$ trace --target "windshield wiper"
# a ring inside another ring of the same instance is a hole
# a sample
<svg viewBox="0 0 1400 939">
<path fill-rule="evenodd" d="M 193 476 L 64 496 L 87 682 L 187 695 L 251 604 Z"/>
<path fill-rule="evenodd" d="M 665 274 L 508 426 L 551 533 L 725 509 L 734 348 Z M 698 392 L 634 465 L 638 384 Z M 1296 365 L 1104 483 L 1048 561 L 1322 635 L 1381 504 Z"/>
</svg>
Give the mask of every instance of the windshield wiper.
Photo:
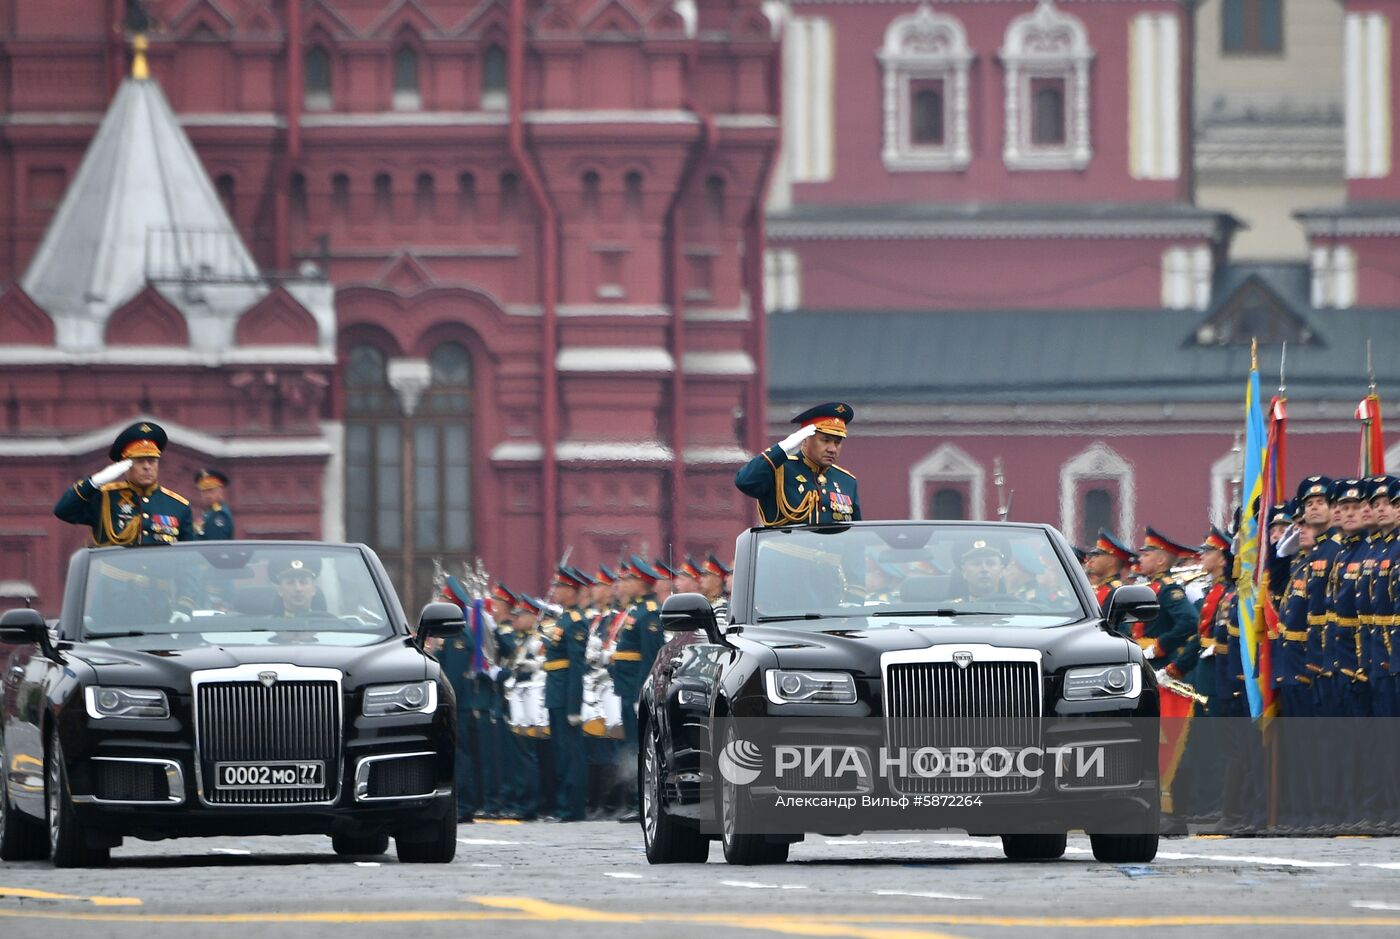
<svg viewBox="0 0 1400 939">
<path fill-rule="evenodd" d="M 932 610 L 883 610 L 866 614 L 872 617 L 923 616 L 948 617 L 963 615 L 1004 615 L 985 611 L 967 610 L 947 608 Z"/>
<path fill-rule="evenodd" d="M 847 618 L 856 614 L 824 614 L 811 612 L 802 614 L 759 616 L 755 622 L 759 623 L 824 619 Z"/>
<path fill-rule="evenodd" d="M 140 637 L 150 635 L 166 635 L 166 633 L 151 633 L 144 631 L 134 631 L 117 632 L 91 633 L 84 633 L 84 640 L 96 639 Z"/>
</svg>

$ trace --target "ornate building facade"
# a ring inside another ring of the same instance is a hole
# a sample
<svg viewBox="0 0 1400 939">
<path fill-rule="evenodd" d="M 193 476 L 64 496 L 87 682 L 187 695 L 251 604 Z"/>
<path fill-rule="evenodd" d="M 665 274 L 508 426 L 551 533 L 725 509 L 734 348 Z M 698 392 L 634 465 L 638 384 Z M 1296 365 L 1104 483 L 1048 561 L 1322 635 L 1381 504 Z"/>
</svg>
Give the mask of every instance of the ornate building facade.
<svg viewBox="0 0 1400 939">
<path fill-rule="evenodd" d="M 167 480 L 210 460 L 229 470 L 241 535 L 365 540 L 382 554 L 411 605 L 423 596 L 434 562 L 483 557 L 496 575 L 531 591 L 564 549 L 587 563 L 643 548 L 655 554 L 725 550 L 748 511 L 732 484 L 733 465 L 763 440 L 762 201 L 777 145 L 778 27 L 754 1 L 648 3 L 620 0 L 543 2 L 171 0 L 150 1 L 149 68 L 225 217 L 196 223 L 182 217 L 126 233 L 136 294 L 214 288 L 222 268 L 211 262 L 161 270 L 163 251 L 205 238 L 221 264 L 241 250 L 277 305 L 319 284 L 334 326 L 289 363 L 255 347 L 286 347 L 289 314 L 270 314 L 217 336 L 188 313 L 143 314 L 140 344 L 129 347 L 116 317 L 85 311 L 96 345 L 81 351 L 58 340 L 60 318 L 30 291 L 45 235 L 130 65 L 118 2 L 101 0 L 57 4 L 18 0 L 0 14 L 0 281 L 11 283 L 0 303 L 8 401 L 2 434 L 7 492 L 40 508 L 0 523 L 7 578 L 54 600 L 66 552 L 82 540 L 44 512 L 68 480 L 101 466 L 107 429 L 138 413 L 173 427 Z M 278 447 L 303 438 L 304 473 Z M 157 155 L 143 150 L 145 181 L 159 176 Z"/>
</svg>

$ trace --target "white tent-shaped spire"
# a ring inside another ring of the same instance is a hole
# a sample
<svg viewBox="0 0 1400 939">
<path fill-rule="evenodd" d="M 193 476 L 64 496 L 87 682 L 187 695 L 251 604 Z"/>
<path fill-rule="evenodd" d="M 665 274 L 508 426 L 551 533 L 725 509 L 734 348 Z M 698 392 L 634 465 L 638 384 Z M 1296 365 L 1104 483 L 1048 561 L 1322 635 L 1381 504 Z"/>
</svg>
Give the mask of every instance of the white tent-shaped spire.
<svg viewBox="0 0 1400 939">
<path fill-rule="evenodd" d="M 189 320 L 192 345 L 209 347 L 228 341 L 233 320 L 268 291 L 189 140 L 154 79 L 132 76 L 121 84 L 20 284 L 27 294 L 55 320 L 59 346 L 78 351 L 100 348 L 108 316 L 151 283 Z"/>
</svg>

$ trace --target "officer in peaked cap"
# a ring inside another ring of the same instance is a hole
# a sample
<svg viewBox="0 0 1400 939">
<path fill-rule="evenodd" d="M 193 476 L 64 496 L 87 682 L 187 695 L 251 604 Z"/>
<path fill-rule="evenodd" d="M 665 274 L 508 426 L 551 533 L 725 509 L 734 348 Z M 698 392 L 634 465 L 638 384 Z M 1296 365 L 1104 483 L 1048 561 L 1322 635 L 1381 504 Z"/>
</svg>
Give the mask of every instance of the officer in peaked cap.
<svg viewBox="0 0 1400 939">
<path fill-rule="evenodd" d="M 444 674 L 453 688 L 456 701 L 458 729 L 454 759 L 456 782 L 457 816 L 459 823 L 471 823 L 483 806 L 484 796 L 483 778 L 486 774 L 484 763 L 489 757 L 489 743 L 483 737 L 484 719 L 483 708 L 486 703 L 478 688 L 478 661 L 477 638 L 469 627 L 458 635 L 447 638 L 437 655 Z M 449 576 L 442 589 L 442 599 L 461 607 L 466 615 L 473 602 L 468 590 L 454 577 Z"/>
<path fill-rule="evenodd" d="M 638 748 L 637 701 L 642 684 L 665 640 L 658 600 L 655 591 L 663 575 L 638 555 L 633 555 L 629 560 L 624 579 L 625 594 L 623 602 L 631 604 L 618 634 L 612 660 L 612 673 L 615 690 L 621 700 L 625 744 L 619 748 L 618 773 L 627 788 L 627 809 L 620 821 L 637 821 L 635 778 Z"/>
<path fill-rule="evenodd" d="M 192 514 L 188 499 L 158 484 L 160 457 L 168 442 L 165 430 L 152 421 L 142 421 L 131 425 L 119 434 L 109 451 L 112 464 L 89 477 L 77 481 L 59 498 L 53 510 L 56 517 L 68 523 L 89 526 L 95 545 L 137 546 L 169 544 L 192 540 L 195 534 Z"/>
<path fill-rule="evenodd" d="M 723 624 L 724 620 L 719 619 L 722 610 L 727 618 L 728 604 L 726 586 L 726 577 L 733 571 L 713 553 L 709 553 L 701 567 L 699 581 L 701 590 L 716 611 L 717 621 Z"/>
<path fill-rule="evenodd" d="M 856 477 L 836 463 L 855 415 L 851 405 L 840 402 L 831 402 L 808 409 L 792 420 L 800 429 L 753 458 L 736 473 L 735 482 L 740 491 L 757 500 L 760 520 L 765 527 L 815 524 L 838 524 L 861 519 Z"/>
<path fill-rule="evenodd" d="M 278 559 L 271 564 L 269 573 L 275 585 L 279 607 L 277 614 L 283 617 L 303 617 L 315 612 L 325 610 L 325 599 L 319 591 L 320 558 L 312 556 L 291 556 Z"/>
<path fill-rule="evenodd" d="M 1100 529 L 1094 545 L 1087 552 L 1086 572 L 1095 590 L 1095 594 L 1101 608 L 1106 608 L 1111 593 L 1124 583 L 1124 574 L 1136 560 L 1135 553 L 1107 530 Z"/>
<path fill-rule="evenodd" d="M 195 540 L 226 540 L 235 538 L 233 518 L 225 500 L 225 489 L 229 482 L 227 475 L 219 470 L 204 468 L 194 474 L 194 481 L 202 507 L 202 512 L 195 522 Z"/>
<path fill-rule="evenodd" d="M 1195 555 L 1195 549 L 1167 537 L 1150 526 L 1146 528 L 1144 542 L 1137 552 L 1139 570 L 1158 597 L 1159 613 L 1151 623 L 1133 623 L 1131 636 L 1141 647 L 1154 668 L 1162 669 L 1173 660 L 1195 632 L 1198 620 L 1197 610 L 1187 597 L 1184 588 L 1170 576 L 1171 567 L 1181 558 Z"/>
<path fill-rule="evenodd" d="M 582 711 L 584 677 L 587 667 L 588 622 L 584 612 L 584 593 L 593 583 L 591 578 L 571 566 L 559 565 L 551 590 L 551 598 L 562 608 L 558 616 L 542 625 L 545 648 L 546 698 L 554 756 L 554 768 L 557 790 L 556 818 L 562 822 L 581 821 L 585 819 L 587 771 L 583 746 Z"/>
</svg>

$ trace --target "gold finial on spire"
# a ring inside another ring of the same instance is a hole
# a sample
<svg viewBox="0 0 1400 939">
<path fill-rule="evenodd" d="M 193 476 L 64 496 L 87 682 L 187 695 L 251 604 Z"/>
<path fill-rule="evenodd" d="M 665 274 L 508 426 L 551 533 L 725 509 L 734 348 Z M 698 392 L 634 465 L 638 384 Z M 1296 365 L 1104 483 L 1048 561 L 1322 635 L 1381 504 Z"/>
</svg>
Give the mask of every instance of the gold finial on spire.
<svg viewBox="0 0 1400 939">
<path fill-rule="evenodd" d="M 137 33 L 132 40 L 132 51 L 133 55 L 131 67 L 131 78 L 138 80 L 146 80 L 150 77 L 146 53 L 148 46 L 148 40 L 144 33 Z"/>
<path fill-rule="evenodd" d="M 1258 370 L 1257 345 L 1257 337 L 1251 340 L 1251 370 Z"/>
</svg>

